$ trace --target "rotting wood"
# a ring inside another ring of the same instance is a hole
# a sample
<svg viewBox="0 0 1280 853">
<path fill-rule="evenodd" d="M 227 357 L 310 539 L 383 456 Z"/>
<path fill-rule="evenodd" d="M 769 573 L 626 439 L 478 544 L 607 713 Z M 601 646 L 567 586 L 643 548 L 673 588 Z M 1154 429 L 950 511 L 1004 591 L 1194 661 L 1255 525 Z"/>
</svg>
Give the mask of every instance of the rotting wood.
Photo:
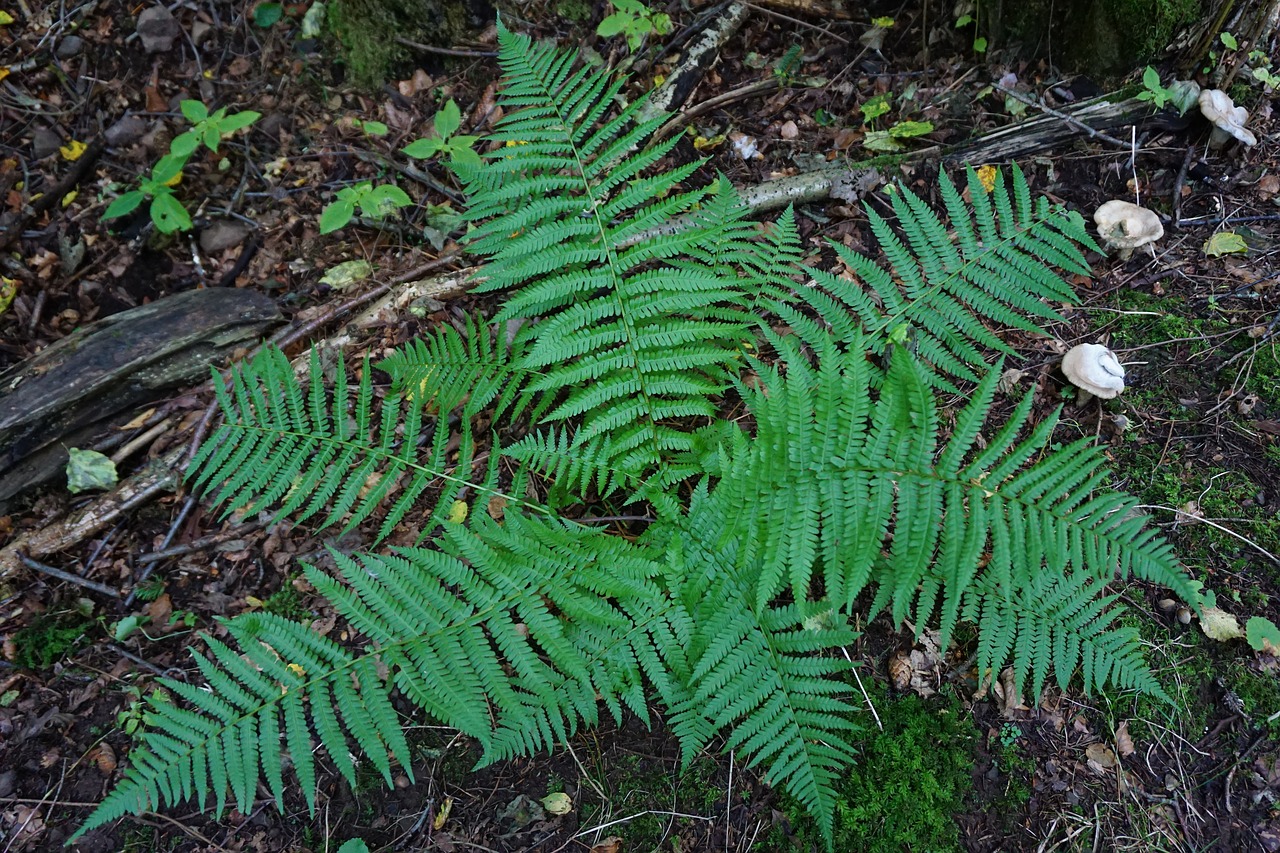
<svg viewBox="0 0 1280 853">
<path fill-rule="evenodd" d="M 230 289 L 186 291 L 115 315 L 85 326 L 0 375 L 0 513 L 16 494 L 54 478 L 65 464 L 68 446 L 89 444 L 135 407 L 155 401 L 176 388 L 188 386 L 207 375 L 209 365 L 226 359 L 234 351 L 254 344 L 268 327 L 282 318 L 273 300 L 258 292 Z"/>
</svg>

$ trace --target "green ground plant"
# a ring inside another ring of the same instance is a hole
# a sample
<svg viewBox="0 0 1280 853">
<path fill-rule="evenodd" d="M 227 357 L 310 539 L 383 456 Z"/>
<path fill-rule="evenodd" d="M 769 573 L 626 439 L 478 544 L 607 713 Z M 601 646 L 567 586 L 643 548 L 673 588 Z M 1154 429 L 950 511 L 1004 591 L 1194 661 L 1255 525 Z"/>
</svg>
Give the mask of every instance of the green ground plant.
<svg viewBox="0 0 1280 853">
<path fill-rule="evenodd" d="M 104 221 L 130 214 L 148 200 L 150 216 L 157 230 L 164 234 L 190 230 L 193 226 L 190 215 L 174 190 L 190 157 L 202 146 L 217 153 L 221 140 L 252 125 L 262 115 L 254 111 L 245 111 L 229 114 L 225 106 L 211 113 L 201 101 L 188 99 L 181 102 L 180 110 L 194 126 L 172 140 L 169 153 L 159 159 L 148 177 L 141 180 L 138 189 L 125 192 L 114 200 L 103 213 Z"/>
<path fill-rule="evenodd" d="M 864 728 L 846 679 L 854 616 L 938 626 L 943 647 L 961 623 L 972 627 L 979 671 L 1013 670 L 1018 684 L 1034 695 L 1051 677 L 1064 687 L 1077 671 L 1086 691 L 1110 684 L 1165 697 L 1105 585 L 1134 575 L 1199 601 L 1168 546 L 1131 511 L 1137 501 L 1109 488 L 1102 456 L 1088 439 L 1054 445 L 1055 413 L 1032 424 L 1033 395 L 1022 398 L 1004 423 L 987 425 L 1002 368 L 988 353 L 1012 354 L 999 328 L 1037 333 L 1073 295 L 1058 271 L 1086 274 L 1084 219 L 1033 197 L 1020 171 L 987 189 L 971 170 L 964 189 L 940 177 L 945 219 L 905 187 L 890 196 L 893 221 L 866 209 L 885 263 L 833 246 L 851 277 L 801 266 L 802 246 L 791 214 L 759 229 L 725 180 L 691 188 L 698 162 L 660 170 L 678 138 L 644 145 L 667 118 L 637 119 L 645 100 L 618 107 L 623 81 L 500 28 L 504 118 L 490 137 L 484 168 L 467 175 L 471 251 L 485 260 L 479 292 L 503 293 L 497 316 L 438 328 L 377 364 L 391 384 L 374 389 L 374 365 L 364 361 L 353 384 L 340 360 L 330 377 L 315 352 L 301 380 L 283 354 L 271 349 L 236 370 L 219 400 L 225 418 L 193 460 L 188 480 L 228 512 L 264 509 L 327 528 L 380 518 L 378 541 L 415 518 L 421 547 L 332 555 L 333 574 L 309 564 L 304 573 L 365 644 L 351 649 L 276 615 L 254 611 L 226 621 L 195 662 L 209 688 L 165 679 L 177 702 L 156 701 L 124 777 L 82 828 L 182 800 L 247 812 L 261 781 L 284 808 L 286 758 L 310 809 L 326 764 L 355 784 L 357 760 L 391 784 L 394 760 L 411 774 L 413 761 L 392 693 L 478 744 L 484 764 L 553 747 L 607 715 L 664 713 L 687 767 L 707 749 L 731 750 L 812 815 L 820 837 L 832 847 L 842 785 Z M 625 537 L 576 519 L 586 506 L 645 512 L 646 524 Z M 944 420 L 941 396 L 958 391 L 968 402 Z"/>
</svg>

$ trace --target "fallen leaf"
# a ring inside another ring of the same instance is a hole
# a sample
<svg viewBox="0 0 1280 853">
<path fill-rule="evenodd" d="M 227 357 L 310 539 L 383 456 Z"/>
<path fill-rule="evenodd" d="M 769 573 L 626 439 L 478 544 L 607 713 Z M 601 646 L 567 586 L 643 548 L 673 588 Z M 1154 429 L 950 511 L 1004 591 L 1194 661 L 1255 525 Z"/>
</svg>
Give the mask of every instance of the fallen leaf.
<svg viewBox="0 0 1280 853">
<path fill-rule="evenodd" d="M 373 266 L 368 260 L 358 259 L 338 264 L 328 270 L 320 280 L 320 284 L 325 284 L 340 290 L 351 286 L 369 277 L 373 272 Z"/>
<path fill-rule="evenodd" d="M 5 11 L 0 11 L 0 26 L 7 26 L 13 24 L 15 21 L 14 17 L 9 13 Z"/>
<path fill-rule="evenodd" d="M 87 144 L 73 139 L 67 145 L 59 147 L 59 151 L 62 157 L 69 161 L 77 161 L 87 149 Z"/>
<path fill-rule="evenodd" d="M 572 800 L 566 793 L 560 792 L 555 792 L 542 799 L 542 804 L 548 813 L 555 816 L 562 816 L 569 813 L 572 809 Z"/>
<path fill-rule="evenodd" d="M 118 478 L 115 465 L 110 458 L 96 451 L 70 448 L 68 461 L 66 468 L 68 490 L 74 494 L 91 489 L 109 489 L 115 485 Z"/>
<path fill-rule="evenodd" d="M 110 745 L 105 743 L 100 743 L 87 753 L 86 758 L 94 762 L 102 774 L 110 774 L 114 772 L 117 766 L 117 759 L 113 749 Z"/>
<path fill-rule="evenodd" d="M 1085 755 L 1088 763 L 1095 772 L 1101 772 L 1115 766 L 1118 760 L 1115 753 L 1111 749 L 1101 742 L 1096 742 L 1086 746 Z"/>
<path fill-rule="evenodd" d="M 617 836 L 609 836 L 591 848 L 590 853 L 618 853 L 621 849 L 622 839 Z"/>
<path fill-rule="evenodd" d="M 1227 641 L 1245 636 L 1235 616 L 1215 607 L 1209 607 L 1204 609 L 1201 619 L 1201 628 L 1205 635 L 1212 639 L 1220 641 Z"/>
<path fill-rule="evenodd" d="M 452 809 L 453 801 L 451 797 L 446 797 L 443 802 L 433 821 L 433 828 L 438 831 L 441 830 L 449 818 Z"/>
<path fill-rule="evenodd" d="M 466 520 L 468 513 L 468 505 L 465 501 L 459 500 L 455 500 L 451 506 L 448 514 L 446 518 L 446 523 L 457 524 L 461 524 Z"/>
<path fill-rule="evenodd" d="M 1115 739 L 1116 751 L 1122 758 L 1135 753 L 1135 746 L 1128 730 L 1128 721 L 1126 720 L 1120 724 L 1115 733 Z"/>
<path fill-rule="evenodd" d="M 1212 257 L 1218 257 L 1226 254 L 1247 252 L 1247 246 L 1244 240 L 1240 235 L 1233 232 L 1217 232 L 1203 246 L 1203 250 L 1206 255 Z"/>
</svg>

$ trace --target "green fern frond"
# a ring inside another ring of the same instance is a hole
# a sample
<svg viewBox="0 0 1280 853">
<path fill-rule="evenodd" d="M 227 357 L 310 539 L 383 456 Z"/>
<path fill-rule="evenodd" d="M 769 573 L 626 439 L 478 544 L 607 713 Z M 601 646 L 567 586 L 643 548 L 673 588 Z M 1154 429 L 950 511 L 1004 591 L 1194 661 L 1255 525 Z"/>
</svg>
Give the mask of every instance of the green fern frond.
<svg viewBox="0 0 1280 853">
<path fill-rule="evenodd" d="M 127 813 L 138 813 L 194 798 L 203 809 L 211 793 L 219 814 L 231 796 L 242 813 L 250 813 L 259 779 L 266 779 L 279 807 L 283 808 L 283 745 L 314 814 L 317 770 L 312 751 L 313 733 L 336 768 L 354 785 L 356 772 L 349 751 L 353 741 L 392 784 L 390 754 L 409 772 L 409 750 L 374 656 L 357 656 L 307 627 L 267 613 L 254 613 L 223 621 L 239 652 L 211 637 L 205 639 L 213 658 L 195 655 L 206 688 L 163 678 L 160 683 L 187 703 L 187 708 L 154 694 L 149 700 L 145 731 L 130 755 L 130 766 L 119 783 L 77 832 L 75 837 Z"/>
<path fill-rule="evenodd" d="M 985 366 L 984 351 L 1013 352 L 991 326 L 1004 326 L 1042 335 L 1037 322 L 1059 322 L 1063 319 L 1049 302 L 1074 302 L 1074 294 L 1057 270 L 1086 275 L 1090 272 L 1078 245 L 1096 248 L 1079 214 L 1054 208 L 1044 198 L 1032 201 L 1025 177 L 1015 166 L 1011 188 L 1000 174 L 989 195 L 972 168 L 968 169 L 968 188 L 972 209 L 945 173 L 938 178 L 946 213 L 945 220 L 909 189 L 901 188 L 891 196 L 897 229 L 868 205 L 869 222 L 889 265 L 884 266 L 841 245 L 831 244 L 855 279 L 849 280 L 821 270 L 807 270 L 820 287 L 798 290 L 795 294 L 831 323 L 837 322 L 836 304 L 857 318 L 852 328 L 846 323 L 839 333 L 885 341 L 909 328 L 920 357 L 931 366 L 930 381 L 955 391 L 954 379 L 976 381 Z"/>
<path fill-rule="evenodd" d="M 655 468 L 690 446 L 687 431 L 671 424 L 674 420 L 714 415 L 713 399 L 723 391 L 753 322 L 742 287 L 721 267 L 689 261 L 699 246 L 718 235 L 721 223 L 695 219 L 690 227 L 667 227 L 693 212 L 707 193 L 678 189 L 700 164 L 692 163 L 661 174 L 645 174 L 676 144 L 674 138 L 642 150 L 639 146 L 664 120 L 637 121 L 642 100 L 613 113 L 621 84 L 606 71 L 573 69 L 572 57 L 500 29 L 499 35 L 509 110 L 492 137 L 502 144 L 467 188 L 475 200 L 468 217 L 479 224 L 471 236 L 471 250 L 487 257 L 485 290 L 511 289 L 497 322 L 539 317 L 520 367 L 538 376 L 529 383 L 529 391 L 557 401 L 547 415 L 551 421 L 575 420 L 574 448 L 592 443 L 592 453 L 613 452 L 606 465 L 628 472 Z"/>
<path fill-rule="evenodd" d="M 224 506 L 224 515 L 239 511 L 253 512 L 278 504 L 276 519 L 290 515 L 300 522 L 322 514 L 321 525 L 353 528 L 398 494 L 386 510 L 377 538 L 385 538 L 431 488 L 437 489 L 435 508 L 422 528 L 424 536 L 442 520 L 455 497 L 474 480 L 470 416 L 498 394 L 509 370 L 497 360 L 501 352 L 473 343 L 471 353 L 451 329 L 416 350 L 391 361 L 404 389 L 382 398 L 380 416 L 375 418 L 371 367 L 366 359 L 354 395 L 349 392 L 344 367 L 339 357 L 332 394 L 326 390 L 318 353 L 312 352 L 308 378 L 299 381 L 285 355 L 268 347 L 252 361 L 233 370 L 230 392 L 215 382 L 224 420 L 200 448 L 186 474 L 198 488 L 213 488 L 212 504 Z M 465 398 L 469 400 L 458 421 L 461 438 L 456 460 L 451 460 L 450 431 L 439 428 L 441 415 L 428 422 L 424 409 L 435 399 L 445 406 L 442 416 Z M 475 486 L 492 490 L 496 476 L 493 464 Z M 428 362 L 435 355 L 447 356 L 436 374 Z"/>
<path fill-rule="evenodd" d="M 851 720 L 855 708 L 843 699 L 851 688 L 842 678 L 850 664 L 830 653 L 854 641 L 857 635 L 826 604 L 757 605 L 755 592 L 760 566 L 752 559 L 753 549 L 735 547 L 746 531 L 737 524 L 731 507 L 703 492 L 696 497 L 683 524 L 658 527 L 647 539 L 667 545 L 667 585 L 677 612 L 650 624 L 651 635 L 670 671 L 681 677 L 657 683 L 675 731 L 681 738 L 686 764 L 716 732 L 727 731 L 726 750 L 739 750 L 752 766 L 761 765 L 768 783 L 785 787 L 815 817 L 825 838 L 831 842 L 838 781 L 856 754 L 850 738 L 861 728 Z"/>
<path fill-rule="evenodd" d="M 786 591 L 798 601 L 821 597 L 847 609 L 864 589 L 873 588 L 872 613 L 886 608 L 896 623 L 911 616 L 922 627 L 940 612 L 944 645 L 960 615 L 975 612 L 965 596 L 972 590 L 994 588 L 1011 601 L 1073 577 L 1095 582 L 1053 587 L 1079 596 L 1044 610 L 1044 626 L 1015 637 L 1020 621 L 977 624 L 993 666 L 1013 665 L 1039 685 L 1047 659 L 1027 654 L 1043 637 L 1076 631 L 1076 619 L 1103 584 L 1132 573 L 1194 599 L 1195 592 L 1166 543 L 1143 529 L 1141 519 L 1130 516 L 1136 501 L 1105 486 L 1101 453 L 1081 441 L 1059 449 L 1048 445 L 1057 418 L 1048 417 L 1019 442 L 1031 409 L 1029 395 L 1016 409 L 1008 424 L 969 460 L 1001 372 L 990 371 L 958 418 L 952 440 L 942 443 L 936 402 L 923 367 L 900 347 L 883 375 L 857 350 L 841 354 L 830 340 L 813 366 L 786 340 L 774 339 L 787 373 L 758 364 L 760 388 L 739 388 L 757 421 L 757 437 L 718 487 L 738 523 L 725 534 L 760 564 L 754 603 L 759 609 Z M 1094 689 L 1112 675 L 1123 683 L 1159 692 L 1138 666 L 1135 646 L 1098 643 L 1085 686 Z M 1071 670 L 1076 661 L 1065 653 L 1052 659 Z"/>
</svg>

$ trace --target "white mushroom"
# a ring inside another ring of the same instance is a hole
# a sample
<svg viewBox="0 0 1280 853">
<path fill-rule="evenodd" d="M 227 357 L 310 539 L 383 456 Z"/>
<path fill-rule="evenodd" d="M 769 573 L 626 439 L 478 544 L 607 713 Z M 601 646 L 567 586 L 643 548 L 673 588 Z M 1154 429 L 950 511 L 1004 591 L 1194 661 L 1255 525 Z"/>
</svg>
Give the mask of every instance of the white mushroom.
<svg viewBox="0 0 1280 853">
<path fill-rule="evenodd" d="M 1242 107 L 1236 107 L 1230 97 L 1220 89 L 1202 90 L 1199 96 L 1198 101 L 1202 115 L 1214 125 L 1209 144 L 1211 148 L 1221 148 L 1232 137 L 1249 146 L 1256 145 L 1256 136 L 1245 127 L 1249 113 Z"/>
<path fill-rule="evenodd" d="M 1077 402 L 1083 403 L 1091 395 L 1104 399 L 1114 398 L 1124 390 L 1125 371 L 1112 351 L 1100 344 L 1081 344 L 1068 351 L 1063 359 L 1062 370 L 1068 380 L 1079 389 Z"/>
<path fill-rule="evenodd" d="M 1120 260 L 1127 260 L 1135 248 L 1148 246 L 1161 238 L 1164 233 L 1162 224 L 1154 212 L 1126 201 L 1112 200 L 1101 205 L 1094 213 L 1094 219 L 1101 237 L 1108 249 L 1117 249 Z"/>
</svg>

